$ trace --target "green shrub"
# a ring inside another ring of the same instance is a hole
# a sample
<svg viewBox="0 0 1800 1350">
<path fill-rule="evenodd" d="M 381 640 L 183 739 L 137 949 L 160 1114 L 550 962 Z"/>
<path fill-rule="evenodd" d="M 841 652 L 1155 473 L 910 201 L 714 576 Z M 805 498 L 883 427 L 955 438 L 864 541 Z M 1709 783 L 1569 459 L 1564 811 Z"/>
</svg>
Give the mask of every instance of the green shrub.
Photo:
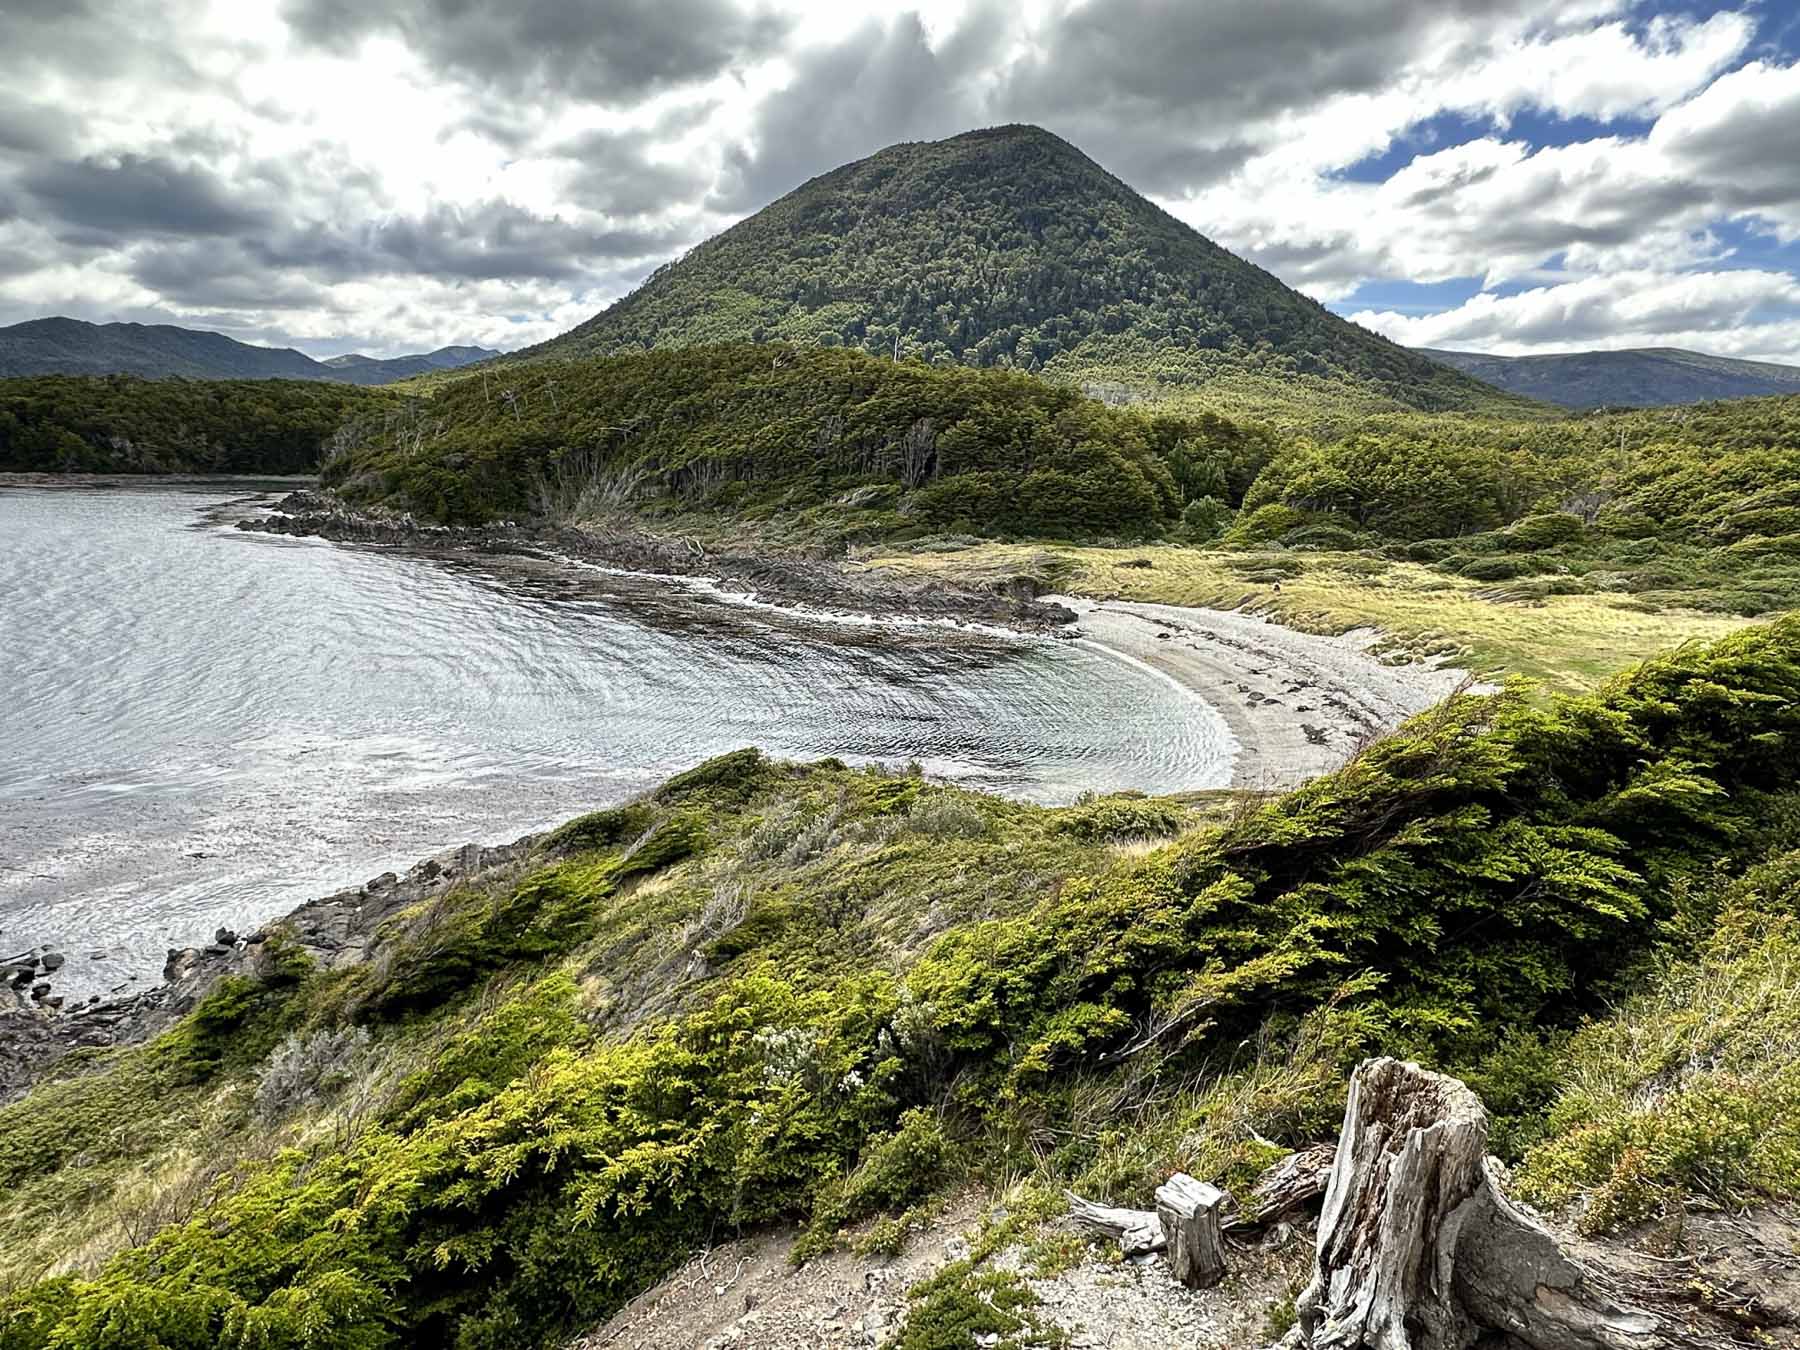
<svg viewBox="0 0 1800 1350">
<path fill-rule="evenodd" d="M 1205 496 L 1188 502 L 1182 510 L 1178 535 L 1182 542 L 1192 545 L 1200 545 L 1212 542 L 1225 532 L 1233 520 L 1235 511 L 1214 496 Z"/>
<path fill-rule="evenodd" d="M 1057 814 L 1054 829 L 1079 839 L 1113 842 L 1141 838 L 1164 838 L 1179 832 L 1183 815 L 1178 807 L 1168 802 L 1125 794 L 1117 794 L 1099 798 L 1065 809 Z"/>
<path fill-rule="evenodd" d="M 634 803 L 625 806 L 591 813 L 570 821 L 552 831 L 544 838 L 543 846 L 546 851 L 567 854 L 590 851 L 629 843 L 646 833 L 655 821 L 656 812 L 648 803 Z"/>
<path fill-rule="evenodd" d="M 1455 555 L 1467 553 L 1467 541 L 1450 539 L 1426 539 L 1400 545 L 1400 555 L 1411 561 L 1426 563 L 1447 563 Z"/>
<path fill-rule="evenodd" d="M 942 839 L 971 839 L 983 837 L 989 829 L 987 818 L 977 807 L 961 797 L 946 793 L 940 793 L 914 803 L 907 816 L 908 828 L 929 838 Z"/>
<path fill-rule="evenodd" d="M 750 747 L 720 755 L 670 779 L 657 792 L 654 797 L 660 804 L 678 803 L 696 795 L 724 804 L 741 804 L 767 788 L 778 778 L 779 772 L 757 747 Z"/>
<path fill-rule="evenodd" d="M 1283 536 L 1280 542 L 1287 548 L 1327 551 L 1351 551 L 1368 545 L 1372 540 L 1367 534 L 1338 526 L 1320 524 L 1300 527 Z"/>
<path fill-rule="evenodd" d="M 1503 581 L 1529 575 L 1536 570 L 1536 565 L 1525 559 L 1502 556 L 1472 558 L 1458 569 L 1461 575 L 1472 580 L 1483 581 Z"/>
<path fill-rule="evenodd" d="M 1563 512 L 1557 512 L 1526 517 L 1512 525 L 1504 532 L 1511 548 L 1527 552 L 1559 547 L 1580 541 L 1586 533 L 1585 524 L 1579 516 Z"/>
<path fill-rule="evenodd" d="M 795 1261 L 803 1261 L 828 1250 L 839 1228 L 879 1212 L 901 1210 L 945 1183 L 957 1152 L 946 1137 L 940 1120 L 933 1111 L 915 1108 L 902 1114 L 896 1130 L 869 1140 L 855 1169 L 840 1183 L 828 1186 L 820 1196 L 807 1231 L 793 1251 Z"/>
<path fill-rule="evenodd" d="M 1240 516 L 1222 541 L 1227 547 L 1254 547 L 1275 542 L 1283 536 L 1314 522 L 1315 518 L 1309 512 L 1278 503 L 1269 503 Z"/>
<path fill-rule="evenodd" d="M 1792 993 L 1800 984 L 1800 862 L 1789 854 L 1769 869 L 1758 869 L 1724 893 L 1727 908 L 1699 952 L 1680 947 L 1671 953 L 1649 988 L 1624 1004 L 1614 1016 L 1582 1030 L 1567 1047 L 1544 1140 L 1529 1151 L 1518 1177 L 1519 1192 L 1533 1203 L 1554 1209 L 1585 1199 L 1582 1227 L 1593 1232 L 1636 1224 L 1689 1194 L 1726 1207 L 1800 1195 L 1800 1012 Z"/>
<path fill-rule="evenodd" d="M 1067 1337 L 1036 1315 L 1041 1302 L 1020 1276 L 1010 1272 L 980 1270 L 967 1261 L 959 1261 L 911 1288 L 905 1325 L 896 1343 L 897 1350 L 967 1350 L 969 1346 L 984 1345 L 996 1350 L 1020 1350 L 1067 1345 Z"/>
<path fill-rule="evenodd" d="M 1544 1202 L 1610 1189 L 1600 1212 L 1633 1215 L 1682 1188 L 1722 1199 L 1790 1193 L 1797 1182 L 1793 860 L 1719 884 L 1797 827 L 1792 767 L 1800 755 L 1800 616 L 1657 658 L 1586 698 L 1460 695 L 1308 786 L 1146 854 L 1075 866 L 1080 839 L 1139 832 L 1169 804 L 1121 796 L 1053 812 L 994 803 L 990 838 L 936 852 L 862 809 L 845 772 L 766 767 L 809 819 L 841 811 L 842 844 L 795 876 L 773 861 L 739 930 L 733 964 L 611 1019 L 591 1016 L 606 979 L 660 978 L 633 936 L 692 912 L 643 909 L 634 925 L 614 923 L 619 849 L 562 858 L 491 894 L 459 894 L 398 920 L 361 991 L 408 1015 L 381 1032 L 417 1076 L 358 1131 L 247 1159 L 195 1211 L 82 1277 L 31 1284 L 0 1302 L 0 1333 L 13 1345 L 162 1344 L 545 1344 L 610 1313 L 718 1230 L 907 1202 L 958 1165 L 952 1138 L 1023 1161 L 1027 1142 L 1131 1186 L 1174 1148 L 1103 1139 L 1071 1122 L 1116 1119 L 1116 1105 L 1179 1097 L 1208 1169 L 1239 1187 L 1268 1156 L 1257 1133 L 1287 1145 L 1330 1134 L 1347 1059 L 1374 1047 L 1478 1074 L 1520 1123 L 1539 1119 L 1545 1061 L 1559 1034 L 1603 1007 L 1664 934 L 1691 934 L 1723 915 L 1703 961 L 1569 1039 L 1546 1136 L 1528 1150 L 1521 1175 Z M 301 1003 L 330 1020 L 313 975 L 282 997 L 237 989 L 169 1036 L 170 1051 L 104 1059 L 0 1112 L 0 1164 L 44 1192 L 88 1128 L 108 1147 L 140 1118 L 161 1122 L 201 1093 L 176 1081 L 189 1062 L 229 1073 L 232 1028 Z M 968 1269 L 921 1293 L 916 1336 L 958 1336 L 997 1308 L 1017 1325 L 983 1322 L 981 1335 L 1036 1335 L 1002 1287 L 969 1286 Z M 690 780 L 657 832 L 697 821 L 730 842 L 775 805 L 743 794 L 743 763 Z M 954 925 L 914 958 L 906 935 L 969 891 L 982 918 Z M 472 950 L 465 929 L 496 940 Z"/>
</svg>

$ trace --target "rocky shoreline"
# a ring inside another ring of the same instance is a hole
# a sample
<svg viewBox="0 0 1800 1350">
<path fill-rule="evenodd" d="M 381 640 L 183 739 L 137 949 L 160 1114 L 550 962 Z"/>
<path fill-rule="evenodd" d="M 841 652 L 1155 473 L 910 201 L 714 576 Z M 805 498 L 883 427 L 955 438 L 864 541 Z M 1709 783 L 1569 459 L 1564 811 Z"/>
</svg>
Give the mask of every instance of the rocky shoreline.
<svg viewBox="0 0 1800 1350">
<path fill-rule="evenodd" d="M 327 971 L 369 960 L 382 924 L 400 911 L 518 861 L 529 853 L 540 837 L 532 834 L 505 846 L 466 844 L 419 861 L 402 876 L 389 871 L 361 885 L 304 903 L 282 918 L 244 936 L 221 928 L 210 945 L 169 951 L 159 985 L 112 999 L 97 998 L 66 1011 L 53 991 L 55 974 L 63 964 L 60 954 L 38 950 L 0 963 L 0 1106 L 24 1096 L 30 1085 L 70 1053 L 148 1041 L 188 1013 L 220 981 L 234 974 L 258 979 L 267 973 L 272 941 L 279 935 Z"/>
<path fill-rule="evenodd" d="M 1033 578 L 1019 577 L 979 587 L 858 572 L 832 560 L 735 552 L 711 552 L 690 538 L 656 534 L 626 524 L 599 529 L 508 523 L 474 527 L 453 527 L 420 522 L 407 513 L 353 511 L 328 491 L 302 490 L 287 494 L 271 511 L 236 521 L 239 530 L 398 548 L 421 553 L 525 558 L 564 564 L 573 562 L 649 574 L 709 581 L 723 588 L 787 607 L 871 616 L 982 624 L 1038 634 L 1063 632 L 1077 617 L 1068 607 L 1039 599 L 1041 587 Z"/>
</svg>

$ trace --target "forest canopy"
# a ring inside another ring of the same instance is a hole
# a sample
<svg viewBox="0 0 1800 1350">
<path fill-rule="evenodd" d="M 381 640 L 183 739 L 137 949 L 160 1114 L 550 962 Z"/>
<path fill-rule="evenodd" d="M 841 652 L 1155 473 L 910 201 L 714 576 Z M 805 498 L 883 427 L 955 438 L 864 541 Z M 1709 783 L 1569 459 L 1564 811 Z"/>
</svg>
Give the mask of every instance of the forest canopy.
<svg viewBox="0 0 1800 1350">
<path fill-rule="evenodd" d="M 39 472 L 304 474 L 317 472 L 325 444 L 349 420 L 378 417 L 396 404 L 390 394 L 314 381 L 145 379 L 132 376 L 50 376 L 0 378 L 0 470 Z"/>
</svg>

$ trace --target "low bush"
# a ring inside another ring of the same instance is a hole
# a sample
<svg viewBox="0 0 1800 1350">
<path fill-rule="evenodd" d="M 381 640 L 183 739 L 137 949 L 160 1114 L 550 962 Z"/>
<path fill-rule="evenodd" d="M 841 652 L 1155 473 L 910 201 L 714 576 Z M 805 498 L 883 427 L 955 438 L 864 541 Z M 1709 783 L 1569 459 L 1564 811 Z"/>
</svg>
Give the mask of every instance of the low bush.
<svg viewBox="0 0 1800 1350">
<path fill-rule="evenodd" d="M 256 1108 L 265 1121 L 276 1121 L 329 1095 L 350 1078 L 368 1054 L 372 1042 L 368 1032 L 362 1027 L 339 1027 L 289 1035 L 265 1060 L 257 1073 Z"/>
<path fill-rule="evenodd" d="M 1657 658 L 1586 698 L 1459 695 L 1305 788 L 1128 858 L 1081 843 L 1181 827 L 1179 808 L 1144 798 L 1105 798 L 1057 811 L 991 803 L 989 835 L 944 848 L 900 830 L 879 776 L 733 761 L 658 795 L 659 833 L 684 816 L 704 820 L 707 850 L 668 863 L 675 885 L 614 888 L 623 849 L 542 858 L 521 880 L 451 897 L 436 929 L 409 914 L 390 935 L 397 959 L 365 968 L 362 999 L 396 1017 L 380 1034 L 415 1075 L 359 1132 L 275 1156 L 249 1153 L 195 1212 L 78 1275 L 25 1285 L 0 1298 L 0 1346 L 214 1346 L 548 1345 L 621 1306 L 715 1233 L 778 1220 L 818 1222 L 911 1203 L 968 1159 L 993 1167 L 1053 1166 L 1133 1190 L 1175 1151 L 1240 1188 L 1271 1151 L 1331 1134 L 1347 1061 L 1375 1048 L 1483 1076 L 1527 1152 L 1521 1175 L 1545 1204 L 1615 1190 L 1595 1211 L 1623 1219 L 1684 1188 L 1723 1200 L 1796 1190 L 1793 863 L 1717 887 L 1800 828 L 1792 768 L 1800 754 L 1800 617 Z M 313 992 L 337 977 L 312 974 L 283 996 L 237 989 L 154 1047 L 0 1111 L 0 1168 L 40 1189 L 74 1160 L 76 1126 L 119 1127 L 162 1106 L 117 1075 L 148 1065 L 182 1101 L 187 1066 L 205 1064 L 211 1091 L 245 1090 L 229 1031 L 290 1006 L 336 1030 L 351 1020 Z M 657 957 L 726 863 L 763 869 L 729 958 L 679 987 Z M 920 1291 L 907 1335 L 1036 1336 L 1010 1286 L 966 1268 Z M 793 870 L 783 857 L 747 865 L 738 849 L 785 799 L 805 821 L 836 814 L 836 844 Z M 1670 971 L 1645 1002 L 1618 999 L 1662 937 L 1703 931 L 1717 914 L 1719 935 L 1693 975 Z M 1182 1128 L 1154 1146 L 1101 1133 L 1122 1113 L 1177 1100 Z M 634 979 L 657 985 L 633 1005 L 619 991 Z M 38 1101 L 57 1105 L 54 1128 L 32 1124 Z M 1576 1029 L 1612 1001 L 1620 1021 Z M 499 941 L 469 948 L 463 923 Z M 1547 1115 L 1545 1069 L 1561 1065 Z"/>
<path fill-rule="evenodd" d="M 1079 839 L 1112 842 L 1144 838 L 1166 838 L 1178 832 L 1182 822 L 1181 810 L 1172 803 L 1128 794 L 1115 794 L 1093 799 L 1060 811 L 1055 818 L 1054 829 Z"/>
<path fill-rule="evenodd" d="M 1478 581 L 1504 581 L 1530 575 L 1538 569 L 1534 563 L 1526 559 L 1504 556 L 1476 557 L 1462 564 L 1458 570 L 1463 577 Z"/>
<path fill-rule="evenodd" d="M 949 793 L 938 793 L 916 801 L 908 812 L 907 821 L 909 829 L 926 837 L 937 839 L 969 839 L 983 837 L 988 831 L 988 820 L 981 810 L 963 797 Z"/>
<path fill-rule="evenodd" d="M 1543 1207 L 1560 1208 L 1582 1200 L 1581 1226 L 1600 1232 L 1649 1219 L 1689 1195 L 1726 1208 L 1800 1193 L 1800 967 L 1800 855 L 1789 854 L 1727 888 L 1724 913 L 1697 953 L 1677 948 L 1667 956 L 1648 989 L 1625 1002 L 1616 1014 L 1580 1032 L 1561 1055 L 1559 1090 L 1545 1127 L 1546 1138 L 1529 1152 L 1517 1179 L 1522 1196 Z"/>
<path fill-rule="evenodd" d="M 1529 516 L 1516 522 L 1504 531 L 1509 548 L 1526 552 L 1558 547 L 1579 542 L 1586 533 L 1586 526 L 1579 516 L 1563 512 Z"/>
</svg>

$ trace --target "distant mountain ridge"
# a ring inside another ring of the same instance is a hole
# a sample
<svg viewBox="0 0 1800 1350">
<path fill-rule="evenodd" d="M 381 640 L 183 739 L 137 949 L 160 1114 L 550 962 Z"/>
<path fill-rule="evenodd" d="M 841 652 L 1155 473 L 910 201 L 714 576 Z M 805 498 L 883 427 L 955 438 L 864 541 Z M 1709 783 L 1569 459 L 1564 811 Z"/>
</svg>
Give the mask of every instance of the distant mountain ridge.
<svg viewBox="0 0 1800 1350">
<path fill-rule="evenodd" d="M 1645 407 L 1800 393 L 1800 367 L 1717 357 L 1672 347 L 1562 353 L 1513 357 L 1422 348 L 1417 352 L 1505 391 L 1570 408 Z"/>
<path fill-rule="evenodd" d="M 900 144 L 823 174 L 659 270 L 638 289 L 566 334 L 515 355 L 523 358 L 621 354 L 655 348 L 766 340 L 1034 372 L 1102 394 L 1242 389 L 1278 393 L 1341 391 L 1403 407 L 1445 410 L 1513 400 L 1333 314 L 1202 236 L 1052 133 L 1029 125 L 973 131 L 943 141 Z"/>
<path fill-rule="evenodd" d="M 99 325 L 58 315 L 0 328 L 0 377 L 48 374 L 127 374 L 150 378 L 181 377 L 199 379 L 298 379 L 369 385 L 384 384 L 437 370 L 452 369 L 502 354 L 475 346 L 447 347 L 431 353 L 383 359 L 351 354 L 320 362 L 292 348 L 266 348 L 243 343 L 216 332 L 165 325 L 114 323 Z"/>
</svg>

